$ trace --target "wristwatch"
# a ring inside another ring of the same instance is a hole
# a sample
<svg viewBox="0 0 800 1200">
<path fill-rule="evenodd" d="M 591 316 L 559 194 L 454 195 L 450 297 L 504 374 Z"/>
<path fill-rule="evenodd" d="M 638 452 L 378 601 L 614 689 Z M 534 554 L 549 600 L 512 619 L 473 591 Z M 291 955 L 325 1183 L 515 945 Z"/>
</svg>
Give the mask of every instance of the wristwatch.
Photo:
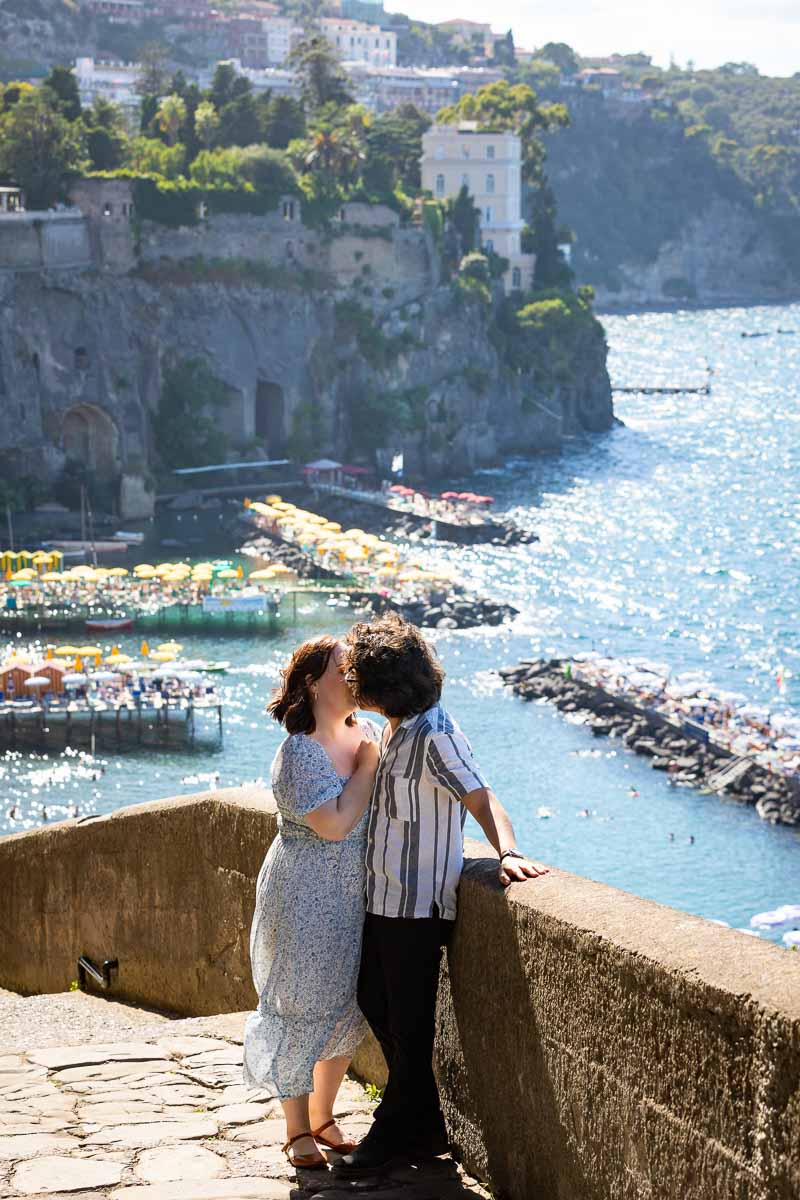
<svg viewBox="0 0 800 1200">
<path fill-rule="evenodd" d="M 515 849 L 507 849 L 500 857 L 500 863 L 507 857 L 511 857 L 519 859 L 525 859 L 527 856 Z"/>
</svg>

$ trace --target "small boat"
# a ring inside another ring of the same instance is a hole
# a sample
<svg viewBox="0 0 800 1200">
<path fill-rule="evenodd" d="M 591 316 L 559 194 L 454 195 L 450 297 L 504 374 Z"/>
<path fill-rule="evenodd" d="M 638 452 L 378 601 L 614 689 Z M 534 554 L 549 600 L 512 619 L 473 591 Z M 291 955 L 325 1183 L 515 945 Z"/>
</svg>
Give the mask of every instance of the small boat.
<svg viewBox="0 0 800 1200">
<path fill-rule="evenodd" d="M 133 532 L 117 531 L 112 535 L 114 540 L 130 544 L 140 545 L 144 542 L 145 536 L 143 532 Z"/>
<path fill-rule="evenodd" d="M 536 813 L 537 818 L 542 819 L 547 819 L 553 817 L 553 810 L 545 806 L 541 806 L 537 808 Z"/>
<path fill-rule="evenodd" d="M 130 631 L 133 627 L 133 618 L 108 618 L 106 619 L 88 619 L 84 622 L 86 631 L 92 633 L 115 632 Z"/>
<path fill-rule="evenodd" d="M 226 673 L 230 665 L 230 661 L 209 661 L 202 670 L 209 673 Z"/>
</svg>

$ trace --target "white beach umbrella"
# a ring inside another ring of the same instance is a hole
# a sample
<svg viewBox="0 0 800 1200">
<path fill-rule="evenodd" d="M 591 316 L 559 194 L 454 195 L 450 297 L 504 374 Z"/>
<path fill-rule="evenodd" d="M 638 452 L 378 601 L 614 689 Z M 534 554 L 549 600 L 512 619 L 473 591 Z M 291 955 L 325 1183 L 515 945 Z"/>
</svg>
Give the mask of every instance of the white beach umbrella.
<svg viewBox="0 0 800 1200">
<path fill-rule="evenodd" d="M 67 686 L 77 686 L 88 681 L 88 676 L 84 673 L 74 672 L 62 675 L 62 683 Z"/>
<path fill-rule="evenodd" d="M 51 685 L 52 681 L 48 677 L 42 676 L 33 676 L 24 681 L 24 686 L 27 688 L 40 687 L 46 685 Z"/>
<path fill-rule="evenodd" d="M 111 671 L 99 670 L 91 673 L 89 677 L 91 681 L 100 683 L 116 681 L 121 679 L 120 673 Z"/>
<path fill-rule="evenodd" d="M 783 934 L 782 940 L 784 944 L 790 947 L 794 946 L 800 948 L 800 930 L 792 930 Z"/>
</svg>

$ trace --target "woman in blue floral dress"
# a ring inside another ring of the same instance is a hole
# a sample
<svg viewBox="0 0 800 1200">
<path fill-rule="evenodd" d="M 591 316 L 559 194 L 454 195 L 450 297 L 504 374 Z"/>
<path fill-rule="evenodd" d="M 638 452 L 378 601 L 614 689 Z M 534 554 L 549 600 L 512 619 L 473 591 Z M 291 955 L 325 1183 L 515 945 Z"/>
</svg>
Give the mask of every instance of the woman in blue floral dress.
<svg viewBox="0 0 800 1200">
<path fill-rule="evenodd" d="M 367 816 L 378 760 L 378 729 L 368 720 L 355 718 L 353 699 L 344 677 L 344 646 L 330 636 L 308 640 L 296 650 L 268 709 L 288 732 L 273 761 L 272 782 L 279 813 L 279 830 L 259 873 L 250 942 L 252 972 L 260 1003 L 245 1025 L 244 1076 L 246 1084 L 280 1098 L 288 1126 L 285 1151 L 292 1165 L 312 1169 L 327 1165 L 318 1146 L 344 1154 L 352 1147 L 333 1120 L 333 1105 L 345 1071 L 367 1027 L 355 1000 L 365 907 L 365 855 Z"/>
</svg>

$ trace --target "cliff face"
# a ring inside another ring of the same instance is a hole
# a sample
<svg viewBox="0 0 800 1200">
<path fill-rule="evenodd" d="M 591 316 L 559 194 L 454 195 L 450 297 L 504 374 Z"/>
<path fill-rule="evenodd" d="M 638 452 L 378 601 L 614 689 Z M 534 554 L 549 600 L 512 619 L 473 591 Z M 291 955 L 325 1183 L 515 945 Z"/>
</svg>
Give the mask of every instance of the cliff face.
<svg viewBox="0 0 800 1200">
<path fill-rule="evenodd" d="M 122 508 L 131 516 L 148 509 L 147 481 L 158 458 L 149 420 L 159 405 L 165 369 L 189 359 L 203 359 L 225 392 L 217 423 L 233 452 L 297 457 L 380 457 L 403 451 L 408 472 L 434 477 L 497 461 L 499 455 L 558 449 L 563 433 L 609 427 L 612 415 L 603 338 L 586 347 L 567 387 L 505 366 L 492 337 L 492 307 L 463 298 L 451 285 L 437 282 L 438 261 L 421 233 L 399 230 L 377 236 L 347 230 L 331 241 L 294 227 L 278 247 L 257 226 L 258 218 L 229 218 L 231 241 L 214 229 L 213 257 L 202 256 L 203 236 L 144 231 L 135 269 L 117 272 L 109 262 L 91 270 L 0 270 L 0 467 L 11 475 L 56 475 L 68 457 L 88 462 L 99 478 L 122 480 Z M 225 245 L 237 251 L 226 260 L 219 256 Z M 246 239 L 261 237 L 259 250 Z"/>
<path fill-rule="evenodd" d="M 594 285 L 600 306 L 660 305 L 688 300 L 706 304 L 795 299 L 800 289 L 796 255 L 790 254 L 793 234 L 755 204 L 753 196 L 735 172 L 715 158 L 705 137 L 692 135 L 676 112 L 651 103 L 621 105 L 598 94 L 574 93 L 568 99 L 572 120 L 570 129 L 547 137 L 548 171 L 558 205 L 559 218 L 576 233 L 571 258 L 578 282 Z"/>
<path fill-rule="evenodd" d="M 596 286 L 597 304 L 606 308 L 634 305 L 651 306 L 685 300 L 711 305 L 760 301 L 779 301 L 795 298 L 800 290 L 800 282 L 792 280 L 780 247 L 768 229 L 745 206 L 715 196 L 700 213 L 690 218 L 677 236 L 659 246 L 654 261 L 624 261 L 619 265 L 617 287 Z"/>
</svg>

